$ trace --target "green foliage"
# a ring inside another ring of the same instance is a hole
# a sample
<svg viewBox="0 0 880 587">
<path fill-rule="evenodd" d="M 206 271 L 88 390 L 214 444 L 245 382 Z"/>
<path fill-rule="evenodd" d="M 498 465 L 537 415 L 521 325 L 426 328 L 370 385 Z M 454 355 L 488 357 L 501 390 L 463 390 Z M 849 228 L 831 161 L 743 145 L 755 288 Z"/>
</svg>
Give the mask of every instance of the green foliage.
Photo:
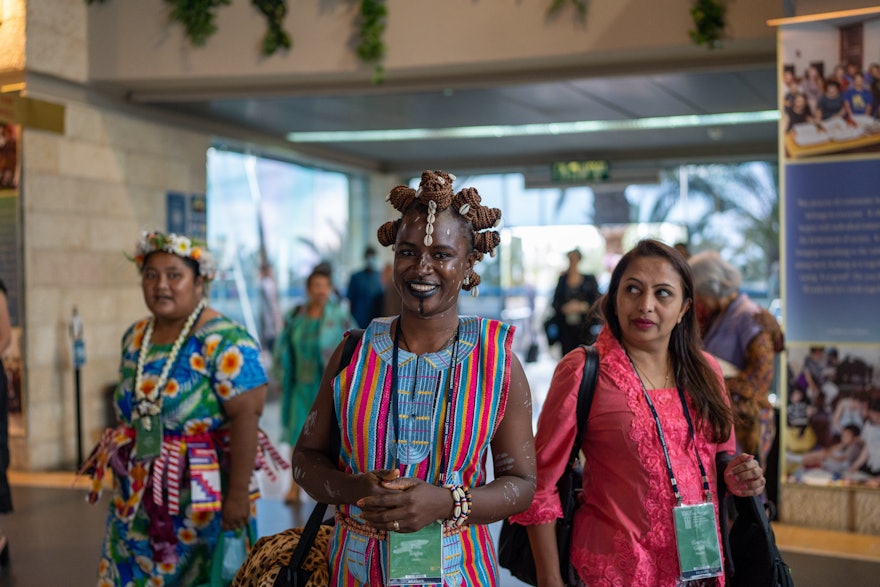
<svg viewBox="0 0 880 587">
<path fill-rule="evenodd" d="M 577 11 L 579 20 L 585 21 L 586 17 L 587 7 L 588 0 L 553 0 L 547 11 L 547 16 L 552 16 L 557 13 L 567 4 L 572 5 Z"/>
<path fill-rule="evenodd" d="M 287 5 L 286 0 L 252 0 L 252 5 L 260 11 L 267 19 L 267 23 L 268 29 L 264 37 L 262 50 L 265 56 L 271 55 L 280 49 L 290 49 L 292 46 L 292 41 L 289 35 L 283 28 L 284 19 L 287 13 Z"/>
<path fill-rule="evenodd" d="M 171 20 L 181 23 L 185 29 L 186 35 L 195 46 L 202 46 L 206 43 L 208 38 L 216 32 L 215 17 L 215 10 L 222 5 L 229 5 L 232 0 L 164 0 L 172 6 L 170 16 Z"/>
<path fill-rule="evenodd" d="M 386 48 L 383 37 L 386 28 L 388 11 L 384 0 L 361 0 L 360 17 L 360 42 L 357 48 L 357 55 L 363 63 L 374 66 L 373 84 L 381 84 L 384 80 L 384 69 L 380 63 L 385 56 Z"/>
<path fill-rule="evenodd" d="M 170 19 L 183 25 L 185 30 L 185 35 L 194 46 L 203 46 L 216 31 L 215 19 L 217 8 L 224 5 L 230 5 L 232 0 L 165 0 L 171 7 Z M 268 29 L 263 39 L 262 50 L 263 54 L 270 55 L 283 48 L 288 49 L 293 45 L 290 37 L 283 27 L 284 19 L 287 13 L 287 0 L 252 0 L 252 5 L 266 17 Z M 108 0 L 86 0 L 87 4 L 104 4 Z"/>
<path fill-rule="evenodd" d="M 705 45 L 710 49 L 718 48 L 726 25 L 726 7 L 722 0 L 695 0 L 690 12 L 695 26 L 689 33 L 692 40 L 698 45 Z"/>
</svg>

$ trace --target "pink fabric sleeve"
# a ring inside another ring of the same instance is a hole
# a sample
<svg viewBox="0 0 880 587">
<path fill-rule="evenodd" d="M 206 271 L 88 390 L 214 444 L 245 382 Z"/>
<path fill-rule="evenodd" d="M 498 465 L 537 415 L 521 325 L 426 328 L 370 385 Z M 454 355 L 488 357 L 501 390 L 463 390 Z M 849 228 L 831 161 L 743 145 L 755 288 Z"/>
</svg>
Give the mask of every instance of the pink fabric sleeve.
<svg viewBox="0 0 880 587">
<path fill-rule="evenodd" d="M 579 349 L 565 355 L 555 369 L 546 398 L 539 416 L 535 442 L 538 477 L 536 492 L 531 506 L 524 512 L 511 516 L 510 521 L 523 525 L 536 525 L 554 522 L 562 513 L 556 483 L 561 476 L 572 450 L 576 433 L 576 417 L 577 397 L 583 373 L 586 356 L 583 350 Z"/>
</svg>

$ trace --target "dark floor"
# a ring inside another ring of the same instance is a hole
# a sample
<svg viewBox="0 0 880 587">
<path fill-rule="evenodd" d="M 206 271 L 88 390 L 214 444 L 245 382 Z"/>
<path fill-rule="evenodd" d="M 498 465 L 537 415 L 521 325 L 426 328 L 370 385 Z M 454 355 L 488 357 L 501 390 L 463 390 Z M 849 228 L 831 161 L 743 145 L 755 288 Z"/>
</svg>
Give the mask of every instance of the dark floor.
<svg viewBox="0 0 880 587">
<path fill-rule="evenodd" d="M 96 583 L 96 568 L 100 547 L 106 508 L 106 498 L 94 507 L 85 503 L 85 489 L 13 486 L 14 513 L 0 518 L 0 523 L 10 542 L 11 565 L 0 573 L 0 585 L 11 587 L 94 587 Z M 857 586 L 880 586 L 880 562 L 802 554 L 784 550 L 783 555 L 792 568 L 796 587 Z M 312 508 L 308 502 L 298 506 L 286 506 L 280 498 L 263 498 L 258 508 L 260 534 L 268 534 L 303 524 Z M 520 587 L 526 585 L 504 574 L 501 587 Z"/>
</svg>

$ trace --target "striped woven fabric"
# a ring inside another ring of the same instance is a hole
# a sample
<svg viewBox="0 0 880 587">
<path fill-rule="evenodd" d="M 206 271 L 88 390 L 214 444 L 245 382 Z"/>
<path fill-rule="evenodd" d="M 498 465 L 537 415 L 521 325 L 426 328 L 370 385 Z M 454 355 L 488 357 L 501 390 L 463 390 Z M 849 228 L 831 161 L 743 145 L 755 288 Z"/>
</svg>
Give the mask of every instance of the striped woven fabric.
<svg viewBox="0 0 880 587">
<path fill-rule="evenodd" d="M 435 485 L 459 483 L 473 488 L 486 483 L 486 460 L 490 442 L 504 413 L 510 381 L 511 346 L 514 328 L 498 321 L 473 317 L 460 317 L 458 340 L 437 352 L 417 356 L 399 348 L 396 397 L 392 385 L 393 338 L 390 329 L 393 318 L 378 318 L 368 327 L 351 363 L 333 382 L 341 431 L 340 468 L 352 474 L 378 469 L 399 468 L 402 476 L 417 477 Z M 487 526 L 467 526 L 463 532 L 444 537 L 444 570 L 447 585 L 485 585 L 497 583 L 494 548 Z M 384 558 L 385 542 L 352 530 L 352 524 L 338 524 L 331 545 L 330 568 L 339 575 L 330 581 L 332 585 L 382 584 L 380 560 Z M 339 506 L 341 514 L 362 523 L 356 505 Z"/>
</svg>

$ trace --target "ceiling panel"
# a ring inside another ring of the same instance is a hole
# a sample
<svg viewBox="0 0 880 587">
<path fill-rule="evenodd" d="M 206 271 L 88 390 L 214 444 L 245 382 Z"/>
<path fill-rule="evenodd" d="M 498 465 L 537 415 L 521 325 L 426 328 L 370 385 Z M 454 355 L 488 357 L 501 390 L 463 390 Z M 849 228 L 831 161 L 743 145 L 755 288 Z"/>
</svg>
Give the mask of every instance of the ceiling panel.
<svg viewBox="0 0 880 587">
<path fill-rule="evenodd" d="M 643 118 L 770 110 L 777 108 L 776 65 L 711 72 L 689 72 L 567 80 L 463 89 L 439 88 L 422 91 L 393 91 L 375 87 L 369 93 L 343 93 L 332 95 L 163 102 L 160 106 L 284 140 L 288 132 L 343 131 L 425 128 L 430 129 L 492 125 L 518 125 L 581 121 L 615 121 Z M 382 170 L 419 170 L 427 163 L 440 166 L 444 160 L 478 168 L 507 159 L 519 165 L 524 161 L 546 162 L 565 157 L 594 156 L 626 158 L 673 152 L 698 157 L 706 153 L 740 153 L 751 150 L 763 157 L 776 151 L 776 122 L 710 129 L 704 128 L 589 133 L 479 139 L 326 143 L 312 145 L 342 161 L 354 157 Z"/>
</svg>

